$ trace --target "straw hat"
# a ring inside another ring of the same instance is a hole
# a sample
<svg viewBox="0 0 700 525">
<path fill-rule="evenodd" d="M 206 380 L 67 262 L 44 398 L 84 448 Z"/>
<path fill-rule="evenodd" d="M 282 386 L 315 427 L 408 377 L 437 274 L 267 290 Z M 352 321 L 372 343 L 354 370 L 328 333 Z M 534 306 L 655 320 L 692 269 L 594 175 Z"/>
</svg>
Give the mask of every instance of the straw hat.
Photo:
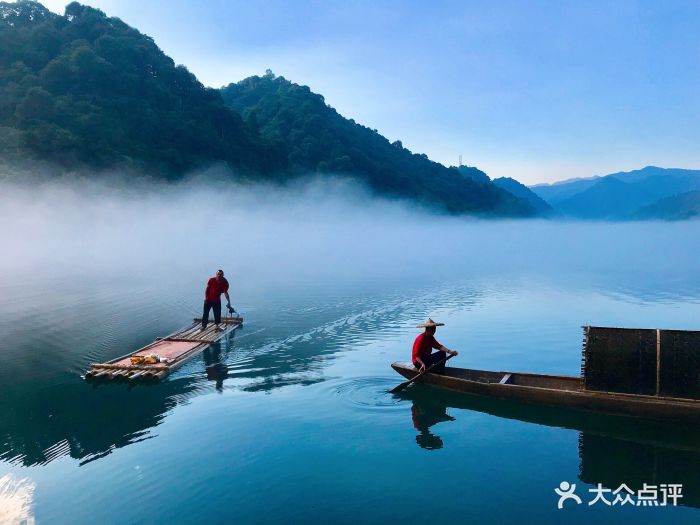
<svg viewBox="0 0 700 525">
<path fill-rule="evenodd" d="M 436 322 L 429 318 L 428 321 L 417 326 L 417 328 L 422 328 L 433 327 L 442 326 L 446 325 L 444 323 Z"/>
</svg>

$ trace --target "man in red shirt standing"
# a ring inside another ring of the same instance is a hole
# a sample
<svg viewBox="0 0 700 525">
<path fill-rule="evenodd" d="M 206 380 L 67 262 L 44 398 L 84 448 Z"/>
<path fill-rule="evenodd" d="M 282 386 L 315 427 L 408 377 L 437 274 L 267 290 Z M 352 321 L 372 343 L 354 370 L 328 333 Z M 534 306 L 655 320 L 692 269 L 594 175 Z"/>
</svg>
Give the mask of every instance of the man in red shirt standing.
<svg viewBox="0 0 700 525">
<path fill-rule="evenodd" d="M 417 326 L 417 328 L 425 328 L 424 333 L 418 335 L 414 342 L 412 352 L 412 361 L 415 368 L 422 372 L 433 364 L 438 362 L 446 358 L 448 354 L 455 356 L 459 352 L 451 350 L 437 342 L 434 336 L 437 326 L 444 326 L 444 323 L 438 323 L 429 318 L 427 322 Z M 432 372 L 440 373 L 444 373 L 445 364 L 443 363 L 435 367 Z M 431 353 L 433 348 L 439 350 L 437 353 Z"/>
<path fill-rule="evenodd" d="M 220 297 L 223 292 L 227 300 L 227 308 L 232 311 L 229 294 L 228 293 L 229 285 L 228 281 L 224 278 L 224 272 L 220 269 L 216 272 L 216 276 L 209 279 L 205 291 L 205 296 L 202 320 L 202 330 L 206 329 L 208 322 L 210 308 L 214 313 L 214 320 L 217 331 L 223 330 L 219 327 L 221 320 L 221 301 Z"/>
</svg>

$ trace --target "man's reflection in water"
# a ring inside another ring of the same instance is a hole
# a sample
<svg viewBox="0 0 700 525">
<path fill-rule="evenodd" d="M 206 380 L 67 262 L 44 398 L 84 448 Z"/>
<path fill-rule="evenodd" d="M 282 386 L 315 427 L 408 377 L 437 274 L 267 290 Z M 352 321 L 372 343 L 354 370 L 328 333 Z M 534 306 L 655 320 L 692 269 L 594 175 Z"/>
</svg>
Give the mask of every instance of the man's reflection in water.
<svg viewBox="0 0 700 525">
<path fill-rule="evenodd" d="M 453 421 L 456 419 L 447 414 L 447 406 L 437 402 L 414 398 L 412 401 L 411 413 L 414 427 L 419 433 L 416 437 L 416 443 L 422 448 L 429 450 L 441 449 L 443 446 L 443 441 L 439 436 L 432 434 L 429 430 L 430 427 L 438 423 L 448 421 Z"/>
<path fill-rule="evenodd" d="M 228 368 L 221 358 L 221 347 L 220 343 L 216 343 L 205 349 L 203 353 L 207 377 L 210 380 L 215 381 L 215 387 L 217 391 L 222 392 L 223 390 L 223 381 L 227 378 L 228 372 Z"/>
</svg>

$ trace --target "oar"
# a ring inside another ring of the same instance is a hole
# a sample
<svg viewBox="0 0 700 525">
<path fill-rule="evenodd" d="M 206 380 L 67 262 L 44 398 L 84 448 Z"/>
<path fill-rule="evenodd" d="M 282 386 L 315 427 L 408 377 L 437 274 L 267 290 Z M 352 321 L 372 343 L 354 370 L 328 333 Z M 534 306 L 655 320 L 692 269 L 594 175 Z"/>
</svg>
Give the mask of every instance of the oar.
<svg viewBox="0 0 700 525">
<path fill-rule="evenodd" d="M 437 366 L 442 364 L 453 357 L 453 355 L 449 355 L 433 364 L 415 376 L 413 378 L 398 385 L 389 391 L 389 393 L 394 393 L 399 392 L 422 376 Z"/>
</svg>

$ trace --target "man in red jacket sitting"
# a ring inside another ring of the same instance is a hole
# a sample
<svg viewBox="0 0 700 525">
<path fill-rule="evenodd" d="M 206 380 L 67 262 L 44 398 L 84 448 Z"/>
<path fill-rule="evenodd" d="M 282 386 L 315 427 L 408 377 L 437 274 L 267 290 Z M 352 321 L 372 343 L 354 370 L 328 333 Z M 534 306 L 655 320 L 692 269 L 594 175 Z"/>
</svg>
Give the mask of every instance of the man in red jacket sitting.
<svg viewBox="0 0 700 525">
<path fill-rule="evenodd" d="M 229 294 L 228 293 L 229 285 L 228 281 L 224 278 L 224 272 L 220 269 L 216 272 L 216 276 L 209 279 L 206 286 L 203 312 L 202 319 L 202 330 L 206 329 L 208 322 L 210 308 L 214 313 L 214 321 L 217 331 L 223 330 L 219 327 L 221 320 L 221 301 L 220 297 L 223 292 L 227 300 L 227 308 L 232 311 Z"/>
<path fill-rule="evenodd" d="M 444 326 L 444 323 L 438 323 L 429 318 L 427 322 L 417 326 L 417 328 L 425 328 L 424 333 L 418 335 L 414 342 L 412 352 L 412 360 L 415 368 L 422 372 L 433 364 L 439 362 L 444 359 L 449 355 L 455 356 L 459 352 L 451 350 L 437 342 L 434 336 L 437 326 Z M 445 368 L 445 362 L 433 368 L 432 372 L 439 373 L 443 373 Z M 433 348 L 439 350 L 437 353 L 431 353 Z"/>
</svg>

